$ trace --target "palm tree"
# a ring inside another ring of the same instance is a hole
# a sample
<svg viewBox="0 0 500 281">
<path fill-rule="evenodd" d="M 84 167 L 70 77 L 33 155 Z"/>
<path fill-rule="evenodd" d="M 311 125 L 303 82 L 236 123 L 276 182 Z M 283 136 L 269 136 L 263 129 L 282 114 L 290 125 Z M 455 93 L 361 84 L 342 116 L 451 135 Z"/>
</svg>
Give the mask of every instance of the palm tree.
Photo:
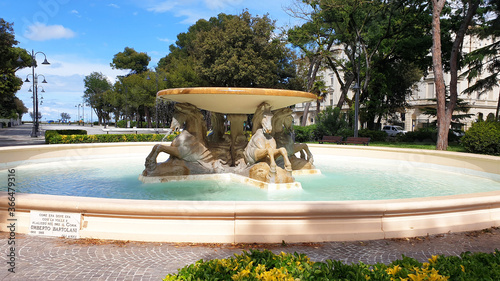
<svg viewBox="0 0 500 281">
<path fill-rule="evenodd" d="M 320 111 L 320 104 L 322 100 L 327 97 L 328 93 L 327 88 L 324 81 L 322 79 L 320 80 L 316 80 L 313 84 L 310 92 L 314 94 L 318 97 L 316 101 L 316 109 L 317 115 Z"/>
</svg>

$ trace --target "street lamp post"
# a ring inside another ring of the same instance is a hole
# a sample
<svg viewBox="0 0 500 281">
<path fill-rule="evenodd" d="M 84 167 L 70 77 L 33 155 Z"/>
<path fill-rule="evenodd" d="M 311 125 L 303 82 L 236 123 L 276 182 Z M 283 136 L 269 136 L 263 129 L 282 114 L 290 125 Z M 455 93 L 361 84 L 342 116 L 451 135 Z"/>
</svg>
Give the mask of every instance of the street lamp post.
<svg viewBox="0 0 500 281">
<path fill-rule="evenodd" d="M 361 86 L 360 83 L 360 76 L 361 66 L 360 62 L 361 56 L 361 46 L 358 48 L 356 48 L 355 52 L 359 51 L 357 65 L 358 63 L 357 76 L 357 81 L 354 87 L 352 88 L 356 91 L 355 94 L 355 108 L 354 133 L 354 137 L 358 137 L 358 133 L 359 113 L 359 98 Z M 361 45 L 361 39 L 358 34 L 358 40 Z"/>
<path fill-rule="evenodd" d="M 32 50 L 31 54 L 25 50 L 31 57 L 32 61 L 31 62 L 32 73 L 27 76 L 25 82 L 30 82 L 28 78 L 29 75 L 32 75 L 33 83 L 32 87 L 33 91 L 33 126 L 32 130 L 31 137 L 38 137 L 39 130 L 38 111 L 38 77 L 43 76 L 44 80 L 40 83 L 47 83 L 44 75 L 39 75 L 35 75 L 35 68 L 37 67 L 36 62 L 36 55 L 40 53 L 44 55 L 44 61 L 41 63 L 44 65 L 51 65 L 47 60 L 45 53 L 41 52 L 35 52 Z M 17 61 L 20 62 L 24 62 L 20 56 Z M 43 92 L 43 87 L 42 90 Z"/>
<path fill-rule="evenodd" d="M 359 82 L 359 78 L 358 76 L 358 81 L 353 88 L 356 92 L 355 93 L 355 108 L 354 133 L 354 137 L 358 137 L 358 129 L 359 111 L 359 95 L 360 87 Z"/>
</svg>

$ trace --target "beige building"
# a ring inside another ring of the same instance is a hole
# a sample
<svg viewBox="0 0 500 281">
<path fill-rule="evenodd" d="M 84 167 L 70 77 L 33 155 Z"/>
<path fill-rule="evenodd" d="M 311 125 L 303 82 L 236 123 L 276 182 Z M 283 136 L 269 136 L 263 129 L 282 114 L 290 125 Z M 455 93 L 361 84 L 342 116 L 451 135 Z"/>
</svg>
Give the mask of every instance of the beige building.
<svg viewBox="0 0 500 281">
<path fill-rule="evenodd" d="M 423 108 L 428 107 L 435 106 L 435 101 L 432 100 L 436 98 L 433 73 L 432 72 L 414 85 L 412 93 L 407 99 L 410 106 L 406 108 L 404 113 L 399 114 L 390 120 L 383 119 L 382 125 L 390 124 L 398 119 L 398 125 L 402 125 L 406 131 L 411 131 L 424 126 L 430 122 L 435 121 L 435 118 L 422 113 Z M 470 127 L 472 123 L 481 118 L 484 119 L 490 114 L 495 114 L 500 92 L 500 87 L 496 86 L 492 90 L 481 92 L 477 92 L 470 95 L 461 93 L 471 85 L 466 78 L 459 78 L 458 85 L 459 98 L 465 101 L 470 108 L 469 113 L 473 116 L 462 122 L 465 123 L 462 129 L 466 130 Z M 336 106 L 340 96 L 340 86 L 334 73 L 330 69 L 325 69 L 318 73 L 318 76 L 322 77 L 328 90 L 328 95 L 320 104 L 320 110 L 324 110 L 328 106 Z M 469 52 L 492 43 L 492 40 L 480 40 L 468 38 L 464 42 L 464 48 L 466 52 Z M 304 112 L 305 104 L 297 104 L 294 110 L 294 124 L 300 124 Z M 310 106 L 307 124 L 314 124 L 316 120 L 317 110 L 317 106 L 314 101 Z M 450 75 L 445 72 L 445 81 L 447 88 L 450 80 Z M 352 90 L 349 95 L 351 97 L 355 96 Z M 343 109 L 347 110 L 347 105 L 344 105 Z"/>
</svg>

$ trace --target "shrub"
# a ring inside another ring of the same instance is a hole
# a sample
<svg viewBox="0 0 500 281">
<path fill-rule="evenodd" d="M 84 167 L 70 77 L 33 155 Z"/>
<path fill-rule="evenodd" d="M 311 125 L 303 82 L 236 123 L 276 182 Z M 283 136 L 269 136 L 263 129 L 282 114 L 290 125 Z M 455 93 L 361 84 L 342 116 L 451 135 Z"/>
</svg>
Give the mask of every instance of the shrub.
<svg viewBox="0 0 500 281">
<path fill-rule="evenodd" d="M 46 132 L 46 143 L 55 144 L 85 143 L 98 143 L 121 142 L 155 142 L 162 141 L 165 136 L 162 134 L 112 134 L 90 135 L 63 135 L 50 133 L 48 137 Z M 172 139 L 175 136 L 168 136 Z"/>
<path fill-rule="evenodd" d="M 421 128 L 417 130 L 412 132 L 408 132 L 405 134 L 400 134 L 396 136 L 396 140 L 399 142 L 413 143 L 418 142 L 428 142 L 435 143 L 437 140 L 437 128 L 429 127 L 425 128 Z M 450 129 L 448 135 L 448 142 L 455 142 L 459 141 L 461 137 L 454 134 L 453 130 Z"/>
<path fill-rule="evenodd" d="M 377 141 L 381 141 L 381 142 L 385 141 L 387 137 L 387 133 L 384 131 L 370 130 L 366 129 L 362 129 L 358 131 L 358 135 L 361 137 L 369 137 L 371 142 Z"/>
<path fill-rule="evenodd" d="M 425 128 L 421 128 L 415 131 L 408 132 L 405 134 L 400 134 L 396 136 L 397 141 L 402 142 L 406 142 L 410 143 L 417 142 L 431 142 L 435 143 L 437 139 L 437 132 L 436 128 L 432 128 L 429 127 Z"/>
<path fill-rule="evenodd" d="M 466 134 L 462 138 L 461 143 L 464 148 L 467 152 L 483 154 L 496 155 L 500 155 L 500 122 L 496 122 L 478 122 L 473 124 L 471 128 L 464 133 Z"/>
<path fill-rule="evenodd" d="M 493 253 L 464 253 L 459 256 L 433 256 L 427 262 L 422 263 L 412 258 L 403 256 L 401 260 L 397 260 L 388 265 L 378 263 L 374 265 L 370 265 L 360 262 L 355 264 L 347 265 L 340 261 L 311 262 L 305 254 L 283 254 L 277 255 L 268 250 L 260 251 L 254 249 L 249 252 L 245 251 L 241 255 L 235 254 L 233 258 L 205 261 L 201 260 L 193 264 L 180 269 L 177 274 L 168 274 L 164 280 L 389 280 L 495 280 L 500 280 L 500 254 L 498 250 Z"/>
<path fill-rule="evenodd" d="M 316 137 L 314 133 L 316 129 L 316 125 L 311 125 L 307 126 L 294 126 L 295 137 L 295 141 L 298 142 L 307 142 L 312 141 L 316 139 Z"/>
<path fill-rule="evenodd" d="M 317 117 L 317 126 L 315 134 L 319 139 L 326 135 L 327 136 L 332 136 L 339 135 L 341 131 L 350 128 L 346 118 L 346 114 L 341 112 L 340 108 L 336 107 L 335 108 L 327 107 L 324 111 L 320 112 Z"/>
<path fill-rule="evenodd" d="M 86 130 L 74 129 L 71 129 L 67 130 L 49 130 L 45 131 L 45 142 L 48 143 L 53 143 L 53 141 L 60 141 L 61 139 L 61 135 L 87 135 L 87 131 Z"/>
<path fill-rule="evenodd" d="M 126 128 L 127 126 L 127 120 L 120 120 L 116 123 L 117 125 L 117 127 L 122 128 Z M 137 121 L 130 121 L 130 127 L 137 127 Z"/>
</svg>

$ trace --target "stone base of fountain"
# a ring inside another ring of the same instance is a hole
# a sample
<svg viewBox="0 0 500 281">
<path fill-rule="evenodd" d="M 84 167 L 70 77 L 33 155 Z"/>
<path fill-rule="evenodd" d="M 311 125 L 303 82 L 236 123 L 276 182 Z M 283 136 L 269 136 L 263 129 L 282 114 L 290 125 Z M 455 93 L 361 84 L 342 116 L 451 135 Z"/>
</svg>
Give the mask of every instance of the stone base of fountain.
<svg viewBox="0 0 500 281">
<path fill-rule="evenodd" d="M 144 183 L 158 183 L 182 181 L 196 181 L 211 180 L 222 181 L 246 184 L 270 191 L 277 190 L 302 190 L 301 182 L 281 183 L 271 183 L 254 179 L 246 176 L 233 173 L 221 173 L 219 174 L 208 174 L 188 175 L 166 176 L 146 176 L 140 175 L 138 179 Z M 292 172 L 292 176 L 321 174 L 320 169 L 311 169 L 307 170 L 297 170 Z"/>
</svg>

